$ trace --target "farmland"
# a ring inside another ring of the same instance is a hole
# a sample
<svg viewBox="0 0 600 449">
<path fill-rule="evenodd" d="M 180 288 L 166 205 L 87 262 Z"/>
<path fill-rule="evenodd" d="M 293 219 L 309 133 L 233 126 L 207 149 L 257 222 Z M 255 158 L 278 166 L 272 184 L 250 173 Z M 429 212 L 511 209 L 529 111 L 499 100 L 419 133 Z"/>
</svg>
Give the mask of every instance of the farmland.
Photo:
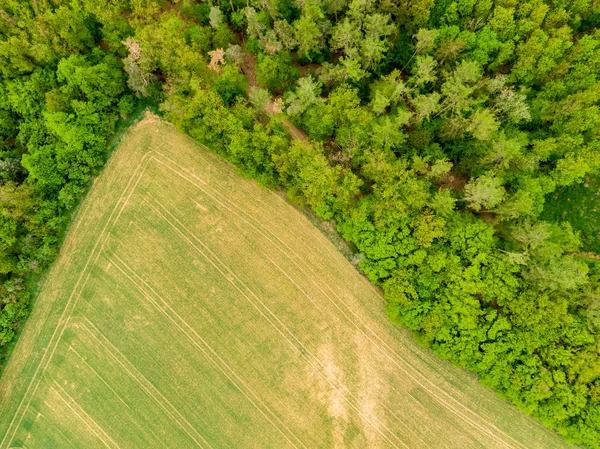
<svg viewBox="0 0 600 449">
<path fill-rule="evenodd" d="M 479 385 L 476 378 L 418 346 L 409 333 L 392 327 L 385 315 L 382 297 L 304 217 L 274 193 L 238 176 L 230 165 L 151 115 L 128 133 L 87 196 L 41 292 L 1 382 L 0 448 L 228 448 L 344 448 L 554 448 L 567 447 L 558 437 Z"/>
</svg>

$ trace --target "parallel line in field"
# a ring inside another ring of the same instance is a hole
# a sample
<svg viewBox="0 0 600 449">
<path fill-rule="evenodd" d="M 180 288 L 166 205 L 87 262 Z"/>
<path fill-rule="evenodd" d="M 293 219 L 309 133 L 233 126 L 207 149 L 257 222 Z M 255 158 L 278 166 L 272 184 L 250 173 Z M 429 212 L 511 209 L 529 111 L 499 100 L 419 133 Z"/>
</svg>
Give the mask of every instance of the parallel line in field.
<svg viewBox="0 0 600 449">
<path fill-rule="evenodd" d="M 137 428 L 145 432 L 150 432 L 156 440 L 161 441 L 161 438 L 150 428 L 142 428 L 137 420 L 133 421 Z M 120 399 L 122 403 L 130 409 L 130 406 L 126 403 L 124 401 L 103 379 L 101 379 L 106 386 Z M 69 350 L 75 352 L 84 362 L 91 369 L 96 372 L 78 352 L 71 346 L 69 346 Z M 78 323 L 72 325 L 73 327 L 77 326 L 77 328 L 81 328 L 85 330 L 84 325 Z M 109 354 L 110 352 L 110 348 L 105 348 Z"/>
<path fill-rule="evenodd" d="M 379 351 L 388 358 L 416 383 L 426 391 L 449 411 L 490 437 L 498 443 L 512 448 L 512 445 L 475 420 L 480 420 L 487 425 L 525 449 L 528 449 L 519 442 L 455 399 L 417 371 L 411 372 L 390 355 L 390 351 L 408 366 L 404 358 L 393 349 L 360 319 L 350 307 L 342 301 L 344 307 L 348 309 L 366 329 L 378 339 L 389 351 L 384 350 L 365 334 Z M 233 214 L 249 225 L 266 238 L 287 257 L 305 274 L 307 273 L 295 262 L 295 258 L 302 260 L 299 256 L 264 225 L 233 202 L 196 175 L 188 170 L 159 151 L 155 153 L 169 162 L 164 162 L 158 158 L 154 159 L 202 191 Z M 293 254 L 294 258 L 280 247 L 270 238 L 248 220 L 224 204 L 195 182 L 194 178 L 236 209 L 270 234 Z M 474 418 L 469 417 L 463 412 L 457 409 L 457 407 L 463 408 L 467 412 L 473 414 Z M 360 328 L 355 322 L 351 320 L 355 327 Z M 452 405 L 449 401 L 453 401 L 456 405 Z M 173 168 L 170 163 L 179 168 Z M 336 304 L 337 309 L 341 308 Z M 446 401 L 442 396 L 447 397 Z M 333 301 L 328 295 L 329 300 Z"/>
<path fill-rule="evenodd" d="M 298 283 L 291 278 L 288 273 L 284 270 L 277 264 L 267 255 L 264 256 L 294 285 L 296 289 L 302 293 L 309 301 L 316 305 L 318 303 L 299 286 Z M 390 415 L 396 419 L 398 423 L 421 442 L 426 448 L 428 444 L 407 425 L 402 421 L 401 417 L 396 414 L 391 408 L 384 404 L 380 404 Z M 346 387 L 340 382 L 343 388 L 344 388 L 351 394 L 350 390 Z"/>
<path fill-rule="evenodd" d="M 294 434 L 260 398 L 218 354 L 175 310 L 146 282 L 118 256 L 113 255 L 120 262 L 114 264 L 130 281 L 151 303 L 156 309 L 162 313 L 176 325 L 196 347 L 200 349 L 205 357 L 223 374 L 270 423 L 275 429 L 279 431 L 290 444 L 297 448 L 297 447 L 289 438 L 269 417 L 227 373 L 206 351 L 207 348 L 250 393 L 293 437 L 298 442 L 305 448 L 308 449 L 306 445 Z M 180 322 L 180 324 L 153 300 L 150 295 L 133 280 L 123 269 L 119 267 L 119 263 L 127 269 L 157 297 L 164 305 Z M 181 324 L 188 328 L 191 333 L 206 347 L 204 348 L 182 328 Z"/>
<path fill-rule="evenodd" d="M 91 272 L 91 268 L 95 263 L 108 237 L 107 234 L 117 221 L 112 218 L 129 189 L 130 191 L 126 201 L 127 202 L 141 179 L 148 163 L 152 157 L 152 152 L 147 152 L 140 160 L 109 216 L 106 223 L 102 229 L 67 302 L 56 327 L 45 349 L 42 357 L 23 396 L 0 444 L 0 447 L 8 446 L 19 428 L 28 408 L 40 385 L 42 376 L 46 370 L 67 327 L 70 317 L 78 302 L 81 292 L 87 283 Z M 137 179 L 131 188 L 132 183 L 138 172 Z M 119 217 L 124 206 L 122 206 L 117 217 Z"/>
<path fill-rule="evenodd" d="M 20 426 L 23 419 L 27 413 L 32 400 L 36 397 L 38 388 L 43 379 L 43 376 L 62 338 L 63 334 L 67 328 L 72 314 L 76 307 L 80 296 L 90 277 L 90 272 L 88 272 L 83 283 L 79 288 L 80 282 L 88 269 L 88 265 L 100 241 L 105 234 L 105 230 L 110 223 L 117 206 L 121 205 L 116 217 L 113 221 L 112 226 L 118 221 L 137 185 L 144 175 L 143 170 L 124 203 L 120 203 L 142 162 L 150 153 L 148 153 L 140 162 L 136 168 L 126 187 L 111 213 L 105 226 L 100 234 L 92 251 L 69 299 L 62 314 L 57 327 L 52 335 L 36 370 L 20 402 L 16 412 L 0 444 L 1 448 L 4 444 L 6 439 L 10 432 L 19 413 L 21 413 L 19 420 L 10 438 L 13 439 Z M 376 332 L 363 322 L 359 316 L 349 307 L 343 299 L 338 298 L 338 294 L 325 282 L 325 287 L 335 299 L 331 298 L 315 280 L 309 276 L 308 271 L 313 273 L 313 277 L 317 279 L 320 283 L 324 283 L 322 279 L 315 272 L 305 260 L 304 260 L 270 230 L 257 219 L 250 215 L 222 194 L 193 174 L 191 175 L 207 186 L 226 202 L 249 218 L 249 220 L 245 219 L 240 215 L 217 199 L 205 190 L 183 175 L 183 172 L 179 172 L 151 155 L 146 162 L 152 160 L 160 163 L 166 166 L 180 176 L 193 184 L 214 200 L 257 231 L 273 245 L 300 270 L 300 272 L 309 277 L 317 288 L 337 307 L 340 312 L 372 342 L 376 348 L 389 358 L 389 354 L 376 344 L 360 329 L 358 324 L 337 305 L 338 302 L 349 311 L 356 319 L 356 321 L 379 340 L 382 345 L 391 350 L 400 361 L 405 362 L 405 359 L 399 354 L 394 351 Z M 508 443 L 497 436 L 482 428 L 480 423 L 473 421 L 473 419 L 477 419 L 486 422 L 485 418 L 481 417 L 434 384 L 420 373 L 411 367 L 409 368 L 417 374 L 412 374 L 404 367 L 398 364 L 398 361 L 392 360 L 394 364 L 398 366 L 409 377 L 419 385 L 448 410 L 480 431 L 490 436 L 493 440 L 502 444 L 508 445 Z M 465 415 L 462 415 L 460 410 L 453 408 L 453 404 L 444 402 L 442 398 L 438 396 L 431 390 L 417 380 L 416 377 L 422 378 L 427 383 L 447 397 L 453 402 L 475 416 L 477 418 L 471 418 Z M 96 263 L 110 235 L 106 235 L 106 238 L 102 242 L 99 252 L 96 255 L 89 270 L 91 270 Z M 21 412 L 25 400 L 29 394 L 33 384 L 37 379 L 38 379 L 25 407 Z M 79 292 L 75 298 L 75 301 L 67 314 L 65 314 L 71 305 L 71 301 L 78 288 Z M 507 435 L 491 423 L 489 427 L 498 430 L 499 434 Z M 248 220 L 254 221 L 260 227 L 262 227 L 266 232 L 261 231 Z M 273 236 L 282 246 L 282 247 L 266 235 L 265 232 Z M 167 157 L 166 159 L 172 163 L 182 168 L 185 172 L 190 173 L 178 164 Z M 300 263 L 306 267 L 306 272 L 293 258 L 301 259 Z M 506 436 L 512 440 L 520 446 L 525 447 L 509 435 Z M 243 285 L 254 297 L 258 298 L 249 288 Z M 48 358 L 40 373 L 38 373 L 43 363 L 45 358 Z M 292 282 L 296 283 L 287 273 L 283 272 Z M 219 263 L 231 272 L 228 267 L 219 260 Z M 267 309 L 279 322 L 279 319 L 267 308 Z M 60 327 L 60 334 L 56 338 L 56 333 Z M 81 223 L 78 221 L 76 231 Z M 286 252 L 285 248 L 290 251 Z M 113 228 L 111 227 L 108 232 Z"/>
<path fill-rule="evenodd" d="M 76 447 L 72 441 L 72 439 L 68 437 L 67 436 L 60 427 L 58 427 L 56 423 L 49 419 L 47 419 L 50 423 L 54 429 L 57 429 L 63 438 L 68 442 L 70 447 Z M 44 400 L 44 405 L 45 405 L 51 410 L 59 415 L 61 415 L 61 413 L 56 410 L 47 400 Z M 43 416 L 41 417 L 46 419 L 44 415 L 40 415 Z"/>
<path fill-rule="evenodd" d="M 426 442 L 417 434 L 413 430 L 410 426 L 406 424 L 398 414 L 390 407 L 384 404 L 380 405 L 387 411 L 389 415 L 396 419 L 396 421 L 401 427 L 405 428 L 407 432 L 413 435 L 426 448 L 428 447 Z M 279 266 L 275 264 L 280 271 L 311 301 L 314 306 L 320 310 L 322 309 L 321 305 L 303 291 L 291 278 L 287 273 L 282 270 Z M 338 381 L 340 386 L 356 399 L 356 398 L 348 388 L 343 383 Z M 424 430 L 435 438 L 435 436 L 428 427 Z M 315 355 L 315 359 L 325 370 L 325 367 Z M 135 223 L 131 223 L 132 225 L 137 227 L 141 232 L 146 233 Z M 300 343 L 304 351 L 310 353 L 310 351 Z M 418 406 L 422 407 L 420 403 L 411 397 L 411 398 Z M 253 291 L 245 286 L 252 295 L 256 297 Z M 447 448 L 447 445 L 443 442 L 441 442 L 441 447 Z M 166 212 L 167 210 L 165 207 L 161 205 Z M 214 254 L 208 247 L 207 250 Z M 219 259 L 222 265 L 224 265 Z M 374 419 L 377 419 L 376 415 Z M 392 386 L 391 388 L 395 390 Z M 215 255 L 215 257 L 219 258 Z"/>
<path fill-rule="evenodd" d="M 77 403 L 56 381 L 52 382 L 56 385 L 69 400 L 72 404 L 69 403 L 54 387 L 50 386 L 50 389 L 90 430 L 106 447 L 120 449 L 120 447 L 88 413 L 81 407 Z M 102 434 L 101 436 L 98 432 Z"/>
<path fill-rule="evenodd" d="M 88 368 L 92 371 L 109 390 L 128 408 L 130 408 L 130 407 L 121 397 L 104 379 L 87 361 L 85 358 L 83 358 L 70 344 L 69 349 L 69 351 L 71 351 L 75 353 Z"/>
<path fill-rule="evenodd" d="M 299 285 L 285 270 L 267 255 L 264 256 L 269 260 L 269 262 L 273 265 L 310 301 L 314 304 L 317 302 L 303 289 Z M 422 442 L 427 448 L 427 443 L 419 436 L 407 425 L 403 422 L 401 417 L 396 414 L 391 408 L 384 404 L 381 406 L 396 418 L 398 422 L 406 428 Z M 380 349 L 376 344 L 371 341 L 368 337 L 351 319 L 346 316 L 342 310 L 339 311 L 360 331 L 360 333 L 364 336 L 372 343 L 375 348 Z M 414 403 L 421 408 L 423 408 L 422 404 L 417 400 L 411 396 L 410 396 Z M 390 385 L 391 389 L 400 396 L 405 397 L 394 387 Z M 330 297 L 327 295 L 320 289 L 323 294 L 333 303 Z M 439 443 L 444 447 L 448 447 L 443 441 Z M 426 432 L 432 434 L 435 438 L 435 436 L 427 427 Z M 373 332 L 369 327 L 365 325 L 366 328 Z"/>
<path fill-rule="evenodd" d="M 406 367 L 410 365 L 401 355 L 397 353 L 372 329 L 361 320 L 352 309 L 342 300 L 336 300 L 324 291 L 320 284 L 323 284 L 337 299 L 337 296 L 325 282 L 307 265 L 308 268 L 311 272 L 312 276 L 305 272 L 301 267 L 295 264 L 300 270 L 321 292 L 347 319 L 354 327 L 360 331 L 362 335 L 366 337 L 380 353 L 390 360 L 394 365 L 408 376 L 427 392 L 443 406 L 454 414 L 473 426 L 476 429 L 488 436 L 497 443 L 509 447 L 514 447 L 509 443 L 472 420 L 469 416 L 461 416 L 460 411 L 453 412 L 452 405 L 448 404 L 415 378 L 411 374 Z M 390 356 L 389 352 L 384 350 L 375 342 L 361 329 L 360 325 L 379 340 L 383 345 L 404 363 L 400 364 L 397 360 Z M 338 302 L 356 318 L 356 321 L 346 314 L 340 307 Z M 320 283 L 314 282 L 314 277 L 319 278 Z M 520 442 L 514 440 L 517 445 L 524 447 Z M 425 379 L 428 383 L 432 384 L 429 380 Z M 416 371 L 421 378 L 422 375 Z M 420 402 L 415 400 L 416 404 Z M 270 259 L 272 263 L 276 264 Z M 277 265 L 280 270 L 282 269 Z"/>
<path fill-rule="evenodd" d="M 171 403 L 118 349 L 86 316 L 84 318 L 87 324 L 82 325 L 83 329 L 87 331 L 108 353 L 131 377 L 165 412 L 170 419 L 176 424 L 201 448 L 205 447 L 191 434 L 193 433 L 206 444 L 205 445 L 212 449 L 212 447 L 204 438 Z M 162 400 L 157 399 L 157 394 Z M 186 423 L 185 427 L 182 423 Z M 92 327 L 95 332 L 92 332 Z"/>
<path fill-rule="evenodd" d="M 297 343 L 302 349 L 301 351 L 272 320 L 257 306 L 239 286 L 235 283 L 217 266 L 213 260 L 209 257 L 200 249 L 180 230 L 166 217 L 157 210 L 150 203 L 146 201 L 150 207 L 151 207 L 158 213 L 199 253 L 226 279 L 240 292 L 253 307 L 257 309 L 262 316 L 266 319 L 301 356 L 307 360 L 307 361 L 322 377 L 358 414 L 364 418 L 367 423 L 389 443 L 394 447 L 397 447 L 373 422 L 334 385 L 315 365 L 305 353 L 308 353 L 323 368 L 325 368 L 317 357 L 312 354 L 281 321 L 259 297 L 238 278 L 236 274 L 230 269 L 202 242 L 192 233 L 173 215 L 163 206 L 157 202 L 161 208 L 173 218 L 185 231 L 189 235 L 199 243 L 206 251 L 210 252 L 213 257 L 251 294 L 286 331 Z M 407 448 L 409 447 L 401 440 L 387 427 L 375 417 L 381 426 L 385 429 L 403 446 Z M 351 393 L 350 393 L 354 400 L 358 400 Z"/>
</svg>

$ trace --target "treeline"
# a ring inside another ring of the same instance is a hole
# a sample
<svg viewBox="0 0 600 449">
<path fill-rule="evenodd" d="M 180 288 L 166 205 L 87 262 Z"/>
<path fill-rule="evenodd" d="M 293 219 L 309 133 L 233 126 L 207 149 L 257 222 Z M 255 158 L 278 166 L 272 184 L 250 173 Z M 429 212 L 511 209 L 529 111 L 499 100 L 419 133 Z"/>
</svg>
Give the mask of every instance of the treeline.
<svg viewBox="0 0 600 449">
<path fill-rule="evenodd" d="M 0 311 L 0 343 L 4 346 L 13 339 L 18 325 L 27 315 L 31 289 L 27 287 L 26 278 L 45 269 L 56 255 L 61 237 L 69 218 L 69 212 L 76 206 L 88 181 L 103 165 L 109 136 L 121 111 L 126 113 L 133 107 L 134 97 L 125 95 L 126 79 L 119 56 L 104 51 L 97 46 L 98 25 L 72 4 L 57 5 L 53 2 L 4 2 L 0 3 L 0 54 L 2 58 L 0 92 L 0 296 L 2 307 Z"/>
<path fill-rule="evenodd" d="M 10 342 L 17 324 L 25 315 L 28 298 L 23 279 L 51 262 L 70 213 L 88 181 L 102 166 L 117 117 L 130 113 L 137 98 L 148 96 L 157 100 L 169 120 L 267 186 L 284 186 L 292 200 L 310 207 L 324 219 L 335 219 L 342 236 L 356 246 L 364 273 L 385 292 L 391 321 L 412 328 L 418 339 L 440 355 L 477 373 L 482 382 L 573 442 L 600 448 L 600 264 L 582 255 L 578 237 L 569 224 L 540 221 L 545 198 L 558 187 L 571 185 L 600 170 L 600 5 L 591 0 L 572 2 L 462 0 L 458 1 L 286 0 L 202 2 L 146 0 L 115 1 L 102 5 L 92 0 L 19 2 L 2 0 L 0 11 L 2 74 L 0 98 L 2 145 L 0 156 L 0 258 L 2 343 Z M 284 116 L 309 135 L 307 140 L 290 138 Z"/>
</svg>

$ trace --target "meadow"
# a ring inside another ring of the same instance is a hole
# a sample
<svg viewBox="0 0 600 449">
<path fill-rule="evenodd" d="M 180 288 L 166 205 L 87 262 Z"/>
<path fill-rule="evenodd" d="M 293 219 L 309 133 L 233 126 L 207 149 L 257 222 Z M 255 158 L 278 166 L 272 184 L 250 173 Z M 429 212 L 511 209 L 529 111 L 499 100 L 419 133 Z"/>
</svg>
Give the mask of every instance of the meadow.
<svg viewBox="0 0 600 449">
<path fill-rule="evenodd" d="M 238 175 L 233 167 L 153 115 L 149 115 L 129 131 L 88 194 L 71 227 L 57 262 L 53 265 L 0 382 L 0 448 L 306 448 L 567 448 L 562 439 L 480 385 L 474 375 L 459 369 L 416 344 L 409 332 L 391 326 L 385 314 L 383 297 L 304 216 L 276 194 Z"/>
</svg>

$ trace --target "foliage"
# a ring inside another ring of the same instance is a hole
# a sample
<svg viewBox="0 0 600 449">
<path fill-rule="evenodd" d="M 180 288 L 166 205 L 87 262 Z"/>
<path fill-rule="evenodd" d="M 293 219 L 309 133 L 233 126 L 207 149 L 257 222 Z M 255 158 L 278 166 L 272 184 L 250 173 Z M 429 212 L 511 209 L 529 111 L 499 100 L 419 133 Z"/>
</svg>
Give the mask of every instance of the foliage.
<svg viewBox="0 0 600 449">
<path fill-rule="evenodd" d="M 550 222 L 561 222 L 568 221 L 579 234 L 582 244 L 581 250 L 600 254 L 600 176 L 588 176 L 579 184 L 560 188 L 548 196 L 541 218 Z"/>
<path fill-rule="evenodd" d="M 266 54 L 259 54 L 256 68 L 257 80 L 260 84 L 264 85 L 272 90 L 288 88 L 292 83 L 298 79 L 300 71 L 294 66 L 291 53 L 282 51 L 273 56 Z"/>
<path fill-rule="evenodd" d="M 213 89 L 219 94 L 222 99 L 227 105 L 231 105 L 239 101 L 243 98 L 245 98 L 246 90 L 246 79 L 234 65 L 226 65 L 222 72 L 214 81 L 212 85 Z"/>
<path fill-rule="evenodd" d="M 51 261 L 68 217 L 91 176 L 101 168 L 117 115 L 129 111 L 132 94 L 160 99 L 165 115 L 184 131 L 236 164 L 243 172 L 270 186 L 282 185 L 294 201 L 312 208 L 320 217 L 336 220 L 340 233 L 360 251 L 361 269 L 385 291 L 391 321 L 409 327 L 438 354 L 476 372 L 483 382 L 571 441 L 600 448 L 600 366 L 596 263 L 579 255 L 591 232 L 560 198 L 600 171 L 600 10 L 594 2 L 555 3 L 531 0 L 516 3 L 429 1 L 226 2 L 211 6 L 187 0 L 170 7 L 159 1 L 112 2 L 102 7 L 90 0 L 22 3 L 5 0 L 1 16 L 0 155 L 0 275 L 5 306 L 28 301 L 14 285 Z M 285 100 L 285 113 L 310 139 L 291 141 L 281 117 L 269 119 L 263 112 L 269 92 L 252 86 L 252 71 L 237 44 L 233 28 L 245 33 L 245 48 L 257 53 L 256 82 Z M 22 317 L 20 305 L 6 310 L 11 330 Z M 209 52 L 223 56 L 209 69 Z"/>
</svg>

